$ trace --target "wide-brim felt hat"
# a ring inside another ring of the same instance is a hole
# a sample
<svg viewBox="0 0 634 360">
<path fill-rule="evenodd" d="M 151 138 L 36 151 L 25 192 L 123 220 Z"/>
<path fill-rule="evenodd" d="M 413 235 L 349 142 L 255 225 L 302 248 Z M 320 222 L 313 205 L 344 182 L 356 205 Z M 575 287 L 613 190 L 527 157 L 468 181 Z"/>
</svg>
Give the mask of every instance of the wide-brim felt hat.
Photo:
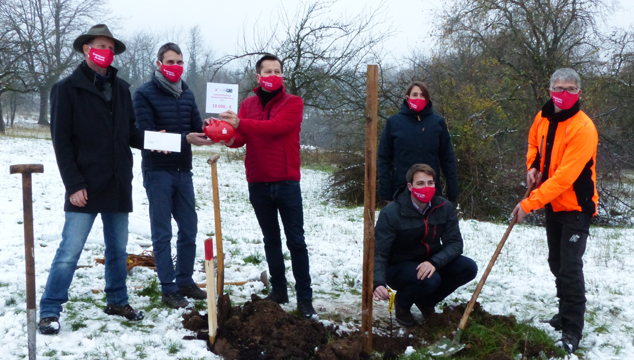
<svg viewBox="0 0 634 360">
<path fill-rule="evenodd" d="M 107 37 L 113 40 L 115 44 L 114 55 L 122 54 L 126 49 L 126 47 L 124 43 L 114 37 L 106 25 L 102 24 L 98 24 L 90 28 L 87 33 L 81 35 L 74 41 L 73 46 L 74 50 L 80 53 L 83 53 L 83 45 L 90 41 L 92 39 L 98 36 L 102 36 Z"/>
</svg>

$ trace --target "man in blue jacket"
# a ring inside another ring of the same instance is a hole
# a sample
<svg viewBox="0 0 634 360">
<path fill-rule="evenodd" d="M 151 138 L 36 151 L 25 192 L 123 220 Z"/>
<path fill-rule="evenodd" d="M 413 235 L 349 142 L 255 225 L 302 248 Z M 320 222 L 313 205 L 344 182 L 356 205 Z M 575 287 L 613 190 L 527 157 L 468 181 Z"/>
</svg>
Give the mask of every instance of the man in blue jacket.
<svg viewBox="0 0 634 360">
<path fill-rule="evenodd" d="M 474 279 L 477 273 L 477 264 L 471 259 L 462 255 L 463 245 L 457 217 L 450 202 L 439 196 L 435 196 L 435 171 L 427 164 L 414 164 L 406 174 L 407 185 L 396 192 L 394 199 L 380 213 L 375 230 L 374 300 L 387 300 L 389 297 L 386 284 L 397 291 L 395 301 L 396 321 L 407 328 L 416 324 L 409 308 L 415 303 L 425 318 L 431 316 L 436 305 L 461 286 Z"/>
<path fill-rule="evenodd" d="M 136 125 L 140 130 L 157 131 L 181 134 L 181 152 L 167 152 L 142 150 L 142 167 L 144 182 L 148 198 L 154 256 L 158 276 L 162 290 L 162 300 L 171 307 L 176 308 L 186 307 L 189 303 L 184 297 L 190 297 L 194 299 L 206 299 L 206 293 L 197 286 L 192 278 L 196 251 L 197 220 L 192 174 L 192 156 L 191 143 L 198 146 L 214 144 L 201 132 L 203 124 L 193 93 L 181 78 L 184 63 L 181 49 L 175 43 L 167 43 L 159 48 L 156 64 L 157 68 L 151 80 L 139 87 L 134 96 L 134 109 L 136 116 Z M 171 223 L 172 215 L 178 226 L 176 265 L 173 264 L 171 250 L 172 227 Z"/>
</svg>

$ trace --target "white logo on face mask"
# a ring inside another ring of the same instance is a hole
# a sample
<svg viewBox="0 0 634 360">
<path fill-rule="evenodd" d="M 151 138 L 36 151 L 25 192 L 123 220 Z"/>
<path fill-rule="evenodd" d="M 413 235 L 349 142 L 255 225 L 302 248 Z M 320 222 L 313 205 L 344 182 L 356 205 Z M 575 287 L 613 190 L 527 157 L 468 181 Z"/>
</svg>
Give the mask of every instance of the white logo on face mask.
<svg viewBox="0 0 634 360">
<path fill-rule="evenodd" d="M 557 104 L 561 104 L 563 101 L 562 99 L 557 97 L 553 97 L 553 99 Z"/>
<path fill-rule="evenodd" d="M 96 60 L 101 61 L 105 61 L 105 57 L 97 54 L 94 54 Z"/>
<path fill-rule="evenodd" d="M 175 73 L 167 70 L 165 70 L 166 74 L 170 76 L 175 76 Z"/>
<path fill-rule="evenodd" d="M 273 86 L 273 84 L 269 82 L 263 81 L 262 81 L 264 85 L 264 86 L 271 87 Z"/>
</svg>

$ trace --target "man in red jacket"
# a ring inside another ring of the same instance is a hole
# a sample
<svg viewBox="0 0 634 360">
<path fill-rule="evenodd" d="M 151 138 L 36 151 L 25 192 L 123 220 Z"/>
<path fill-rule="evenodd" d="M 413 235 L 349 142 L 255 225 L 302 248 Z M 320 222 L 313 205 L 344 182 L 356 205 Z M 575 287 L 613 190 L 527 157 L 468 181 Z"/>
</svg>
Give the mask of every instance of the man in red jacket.
<svg viewBox="0 0 634 360">
<path fill-rule="evenodd" d="M 283 67 L 279 58 L 270 54 L 262 57 L 256 64 L 256 80 L 260 85 L 253 90 L 257 96 L 250 96 L 242 102 L 238 114 L 228 110 L 219 116 L 235 128 L 235 137 L 226 145 L 238 149 L 246 144 L 246 156 L 245 163 L 250 199 L 263 234 L 266 257 L 271 277 L 272 292 L 265 298 L 281 304 L 288 302 L 287 285 L 278 216 L 278 211 L 281 217 L 291 258 L 293 274 L 296 281 L 297 307 L 303 317 L 309 318 L 316 314 L 312 304 L 312 294 L 308 252 L 304 237 L 302 199 L 300 185 L 299 137 L 303 113 L 303 101 L 300 97 L 286 93 L 282 75 Z"/>
</svg>

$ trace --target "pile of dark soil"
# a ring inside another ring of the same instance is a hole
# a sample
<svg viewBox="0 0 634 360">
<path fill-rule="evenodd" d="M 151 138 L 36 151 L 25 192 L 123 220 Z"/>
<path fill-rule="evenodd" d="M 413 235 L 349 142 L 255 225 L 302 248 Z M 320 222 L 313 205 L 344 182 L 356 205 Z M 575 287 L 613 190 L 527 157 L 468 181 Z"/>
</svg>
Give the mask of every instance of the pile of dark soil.
<svg viewBox="0 0 634 360">
<path fill-rule="evenodd" d="M 233 307 L 230 311 L 220 315 L 220 325 L 214 346 L 208 343 L 210 350 L 226 359 L 252 360 L 285 359 L 355 360 L 370 359 L 369 355 L 363 351 L 364 339 L 360 332 L 339 335 L 336 327 L 325 327 L 322 323 L 312 320 L 299 318 L 295 315 L 286 312 L 276 303 L 263 300 L 252 294 L 252 300 L 239 307 Z M 521 353 L 528 358 L 537 358 L 543 354 L 549 357 L 558 356 L 554 351 L 543 351 L 543 346 L 531 343 L 525 333 L 514 334 L 502 329 L 517 328 L 517 322 L 514 317 L 492 315 L 485 312 L 477 302 L 470 319 L 471 326 L 461 340 L 468 346 L 456 357 L 461 358 L 514 359 L 514 354 Z M 404 337 L 373 336 L 373 346 L 375 351 L 382 353 L 384 359 L 395 359 L 404 352 L 407 347 L 421 348 L 440 339 L 444 336 L 452 338 L 467 305 L 465 304 L 455 307 L 446 307 L 443 312 L 432 315 L 423 325 L 410 328 Z M 197 333 L 195 337 L 187 337 L 208 341 L 207 315 L 201 315 L 196 311 L 182 315 L 184 327 Z M 480 329 L 495 333 L 483 335 Z M 521 344 L 520 350 L 517 344 Z"/>
</svg>

